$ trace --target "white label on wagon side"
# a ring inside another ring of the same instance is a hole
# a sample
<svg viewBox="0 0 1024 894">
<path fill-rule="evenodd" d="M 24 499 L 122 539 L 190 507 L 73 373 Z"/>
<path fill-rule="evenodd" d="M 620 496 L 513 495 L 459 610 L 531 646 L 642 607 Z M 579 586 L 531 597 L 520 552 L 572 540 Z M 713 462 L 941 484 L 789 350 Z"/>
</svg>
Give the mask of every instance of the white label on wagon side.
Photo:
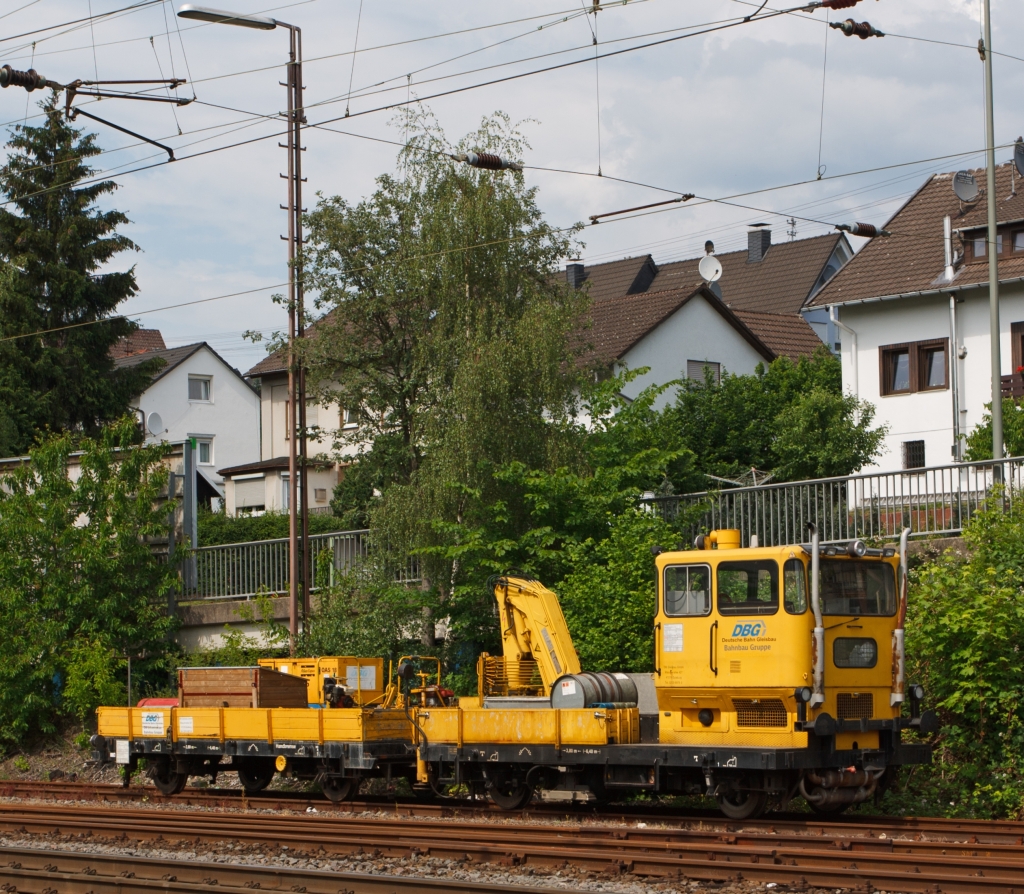
<svg viewBox="0 0 1024 894">
<path fill-rule="evenodd" d="M 144 712 L 142 715 L 142 734 L 145 736 L 165 736 L 166 728 L 163 711 L 156 712 Z"/>
<path fill-rule="evenodd" d="M 115 741 L 115 760 L 117 765 L 125 765 L 129 763 L 129 742 L 126 740 L 120 739 Z"/>
</svg>

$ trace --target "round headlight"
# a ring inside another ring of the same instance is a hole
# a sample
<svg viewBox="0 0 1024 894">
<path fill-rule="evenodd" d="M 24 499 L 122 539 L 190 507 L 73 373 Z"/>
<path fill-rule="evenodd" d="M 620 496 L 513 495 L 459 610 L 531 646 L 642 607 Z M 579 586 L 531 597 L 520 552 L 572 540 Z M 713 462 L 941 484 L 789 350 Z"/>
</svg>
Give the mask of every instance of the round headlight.
<svg viewBox="0 0 1024 894">
<path fill-rule="evenodd" d="M 924 687 L 919 684 L 915 684 L 910 687 L 911 695 L 915 700 L 920 701 L 924 699 L 925 693 Z"/>
<path fill-rule="evenodd" d="M 705 727 L 709 727 L 712 725 L 714 718 L 713 710 L 705 708 L 698 711 L 698 718 L 701 724 Z"/>
<path fill-rule="evenodd" d="M 862 558 L 866 554 L 867 548 L 865 543 L 859 539 L 849 542 L 847 549 L 849 555 L 854 558 Z"/>
<path fill-rule="evenodd" d="M 812 697 L 812 690 L 808 687 L 800 687 L 795 692 L 795 696 L 798 701 L 804 703 L 809 703 Z"/>
</svg>

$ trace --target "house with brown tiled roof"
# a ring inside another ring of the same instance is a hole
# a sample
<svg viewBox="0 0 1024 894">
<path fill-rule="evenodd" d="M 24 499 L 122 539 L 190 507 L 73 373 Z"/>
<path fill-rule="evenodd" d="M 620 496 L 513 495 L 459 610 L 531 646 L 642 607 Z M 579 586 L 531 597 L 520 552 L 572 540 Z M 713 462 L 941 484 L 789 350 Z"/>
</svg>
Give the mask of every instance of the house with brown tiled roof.
<svg viewBox="0 0 1024 894">
<path fill-rule="evenodd" d="M 808 309 L 808 303 L 854 253 L 843 233 L 773 244 L 770 229 L 760 224 L 749 231 L 747 250 L 717 255 L 724 271 L 718 281 L 705 285 L 697 268 L 702 257 L 658 265 L 650 254 L 597 265 L 569 263 L 564 272 L 568 284 L 588 290 L 591 301 L 591 326 L 586 338 L 594 347 L 587 359 L 614 369 L 646 367 L 651 371 L 627 386 L 627 397 L 633 397 L 645 386 L 690 377 L 703 378 L 708 367 L 716 378 L 725 370 L 739 374 L 752 373 L 758 365 L 785 356 L 795 359 L 812 354 L 830 335 L 827 311 L 820 308 Z M 670 403 L 674 396 L 666 391 L 658 405 Z"/>
<path fill-rule="evenodd" d="M 980 423 L 992 394 L 989 309 L 986 179 L 984 169 L 968 172 L 982 188 L 974 202 L 962 202 L 953 191 L 955 172 L 934 175 L 896 212 L 884 228 L 892 235 L 871 240 L 810 302 L 813 308 L 828 309 L 840 326 L 844 388 L 877 406 L 877 421 L 890 426 L 884 452 L 874 468 L 895 470 L 947 464 L 962 458 L 962 438 Z M 1001 373 L 1005 393 L 1021 394 L 1022 379 L 1017 370 L 1024 365 L 1024 185 L 1011 164 L 997 166 L 995 197 L 999 230 L 995 248 L 999 272 Z"/>
<path fill-rule="evenodd" d="M 249 383 L 205 341 L 167 348 L 159 330 L 140 330 L 116 344 L 111 352 L 116 367 L 121 368 L 156 360 L 159 365 L 144 393 L 134 397 L 131 404 L 144 426 L 147 443 L 195 441 L 197 478 L 203 501 L 225 497 L 225 483 L 217 468 L 259 460 L 259 397 Z"/>
</svg>

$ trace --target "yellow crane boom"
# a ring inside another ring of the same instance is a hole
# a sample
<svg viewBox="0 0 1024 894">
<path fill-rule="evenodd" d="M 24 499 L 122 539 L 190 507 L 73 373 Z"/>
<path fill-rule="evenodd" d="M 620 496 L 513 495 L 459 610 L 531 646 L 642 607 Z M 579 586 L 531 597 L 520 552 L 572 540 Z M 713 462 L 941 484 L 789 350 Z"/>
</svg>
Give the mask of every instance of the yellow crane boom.
<svg viewBox="0 0 1024 894">
<path fill-rule="evenodd" d="M 557 595 L 538 581 L 521 576 L 503 576 L 494 581 L 494 592 L 498 605 L 501 627 L 503 652 L 506 663 L 531 660 L 536 661 L 547 695 L 556 679 L 565 674 L 579 674 L 581 668 Z"/>
</svg>

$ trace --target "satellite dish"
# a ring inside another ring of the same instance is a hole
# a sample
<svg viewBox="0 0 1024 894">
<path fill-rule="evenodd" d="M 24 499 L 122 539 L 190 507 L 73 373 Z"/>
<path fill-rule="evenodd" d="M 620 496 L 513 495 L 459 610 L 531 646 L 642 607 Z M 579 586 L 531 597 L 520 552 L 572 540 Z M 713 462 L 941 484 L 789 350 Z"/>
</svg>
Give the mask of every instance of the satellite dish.
<svg viewBox="0 0 1024 894">
<path fill-rule="evenodd" d="M 165 430 L 162 418 L 158 412 L 151 412 L 147 418 L 147 428 L 151 435 L 157 436 L 163 434 Z"/>
<path fill-rule="evenodd" d="M 969 171 L 961 170 L 956 173 L 953 180 L 953 188 L 954 192 L 959 199 L 964 202 L 972 202 L 978 198 L 979 194 L 979 189 L 976 181 L 974 177 Z"/>
<path fill-rule="evenodd" d="M 699 263 L 699 272 L 704 281 L 708 283 L 716 282 L 722 275 L 723 269 L 720 261 L 714 255 L 706 255 Z"/>
<path fill-rule="evenodd" d="M 1024 141 L 1019 137 L 1014 145 L 1014 163 L 1017 171 L 1020 176 L 1024 177 Z"/>
</svg>

